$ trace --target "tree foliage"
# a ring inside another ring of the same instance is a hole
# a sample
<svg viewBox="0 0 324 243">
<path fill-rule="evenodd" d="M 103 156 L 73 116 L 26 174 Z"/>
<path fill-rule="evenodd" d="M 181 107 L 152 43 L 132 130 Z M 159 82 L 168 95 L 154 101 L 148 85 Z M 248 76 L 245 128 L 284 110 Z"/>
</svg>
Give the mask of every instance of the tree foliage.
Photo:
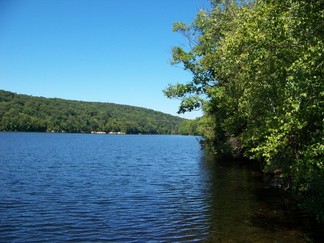
<svg viewBox="0 0 324 243">
<path fill-rule="evenodd" d="M 261 161 L 264 170 L 269 172 L 280 171 L 282 177 L 290 178 L 292 189 L 303 198 L 304 205 L 320 219 L 324 221 L 324 202 L 323 127 L 324 109 L 323 54 L 324 46 L 323 41 L 324 5 L 323 1 L 305 1 L 289 0 L 285 1 L 267 0 L 257 1 L 212 1 L 211 11 L 200 11 L 192 24 L 176 23 L 173 29 L 188 38 L 188 47 L 174 47 L 173 52 L 173 64 L 181 64 L 185 70 L 189 70 L 193 75 L 192 81 L 184 84 L 169 85 L 164 91 L 167 97 L 182 99 L 179 112 L 190 111 L 199 107 L 204 109 L 205 114 L 202 120 L 204 135 L 208 145 L 220 155 L 243 156 Z"/>
<path fill-rule="evenodd" d="M 93 131 L 114 132 L 121 132 L 131 134 L 136 134 L 140 133 L 147 134 L 173 134 L 178 133 L 184 119 L 148 109 L 131 106 L 107 103 L 74 101 L 54 98 L 54 99 L 15 94 L 15 93 L 0 90 L 0 131 L 36 131 L 41 132 L 50 131 L 59 132 L 63 131 L 68 132 L 89 132 Z"/>
</svg>

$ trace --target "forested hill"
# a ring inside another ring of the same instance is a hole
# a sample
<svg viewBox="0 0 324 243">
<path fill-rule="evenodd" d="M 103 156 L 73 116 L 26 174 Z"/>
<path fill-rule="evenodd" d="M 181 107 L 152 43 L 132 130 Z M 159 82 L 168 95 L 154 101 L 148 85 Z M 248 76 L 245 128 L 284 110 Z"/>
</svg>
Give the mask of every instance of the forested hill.
<svg viewBox="0 0 324 243">
<path fill-rule="evenodd" d="M 0 131 L 18 131 L 59 132 L 63 131 L 68 132 L 89 132 L 93 131 L 114 132 L 120 132 L 130 134 L 135 134 L 139 133 L 148 134 L 177 134 L 184 119 L 178 117 L 148 109 L 138 107 L 108 103 L 75 101 L 55 98 L 48 98 L 17 94 L 8 91 L 0 90 Z"/>
</svg>

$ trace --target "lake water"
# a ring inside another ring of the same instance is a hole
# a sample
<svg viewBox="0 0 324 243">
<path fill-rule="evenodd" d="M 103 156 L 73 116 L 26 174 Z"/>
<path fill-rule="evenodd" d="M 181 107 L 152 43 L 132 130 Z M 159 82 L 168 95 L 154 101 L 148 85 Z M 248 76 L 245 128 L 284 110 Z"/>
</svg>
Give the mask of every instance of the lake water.
<svg viewBox="0 0 324 243">
<path fill-rule="evenodd" d="M 145 242 L 149 241 L 170 242 L 184 241 L 199 242 L 302 242 L 309 240 L 316 241 L 320 236 L 303 213 L 292 207 L 289 200 L 266 186 L 256 170 L 249 168 L 244 163 L 218 162 L 203 153 L 196 137 L 185 136 L 57 134 L 31 133 L 0 133 L 0 242 L 44 242 L 79 241 Z"/>
</svg>

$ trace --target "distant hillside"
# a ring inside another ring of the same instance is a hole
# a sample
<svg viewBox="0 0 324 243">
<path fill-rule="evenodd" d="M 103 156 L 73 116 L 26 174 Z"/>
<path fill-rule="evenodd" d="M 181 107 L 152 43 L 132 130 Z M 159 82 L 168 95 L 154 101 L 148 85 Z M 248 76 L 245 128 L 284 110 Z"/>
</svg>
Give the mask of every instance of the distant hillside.
<svg viewBox="0 0 324 243">
<path fill-rule="evenodd" d="M 136 134 L 140 133 L 147 134 L 175 134 L 179 133 L 180 126 L 185 119 L 149 109 L 125 105 L 121 105 L 109 103 L 76 101 L 53 98 L 36 97 L 32 96 L 17 94 L 8 91 L 0 90 L 0 131 L 15 131 L 62 132 L 62 131 L 75 133 L 96 131 L 109 132 L 120 132 L 130 134 Z"/>
</svg>

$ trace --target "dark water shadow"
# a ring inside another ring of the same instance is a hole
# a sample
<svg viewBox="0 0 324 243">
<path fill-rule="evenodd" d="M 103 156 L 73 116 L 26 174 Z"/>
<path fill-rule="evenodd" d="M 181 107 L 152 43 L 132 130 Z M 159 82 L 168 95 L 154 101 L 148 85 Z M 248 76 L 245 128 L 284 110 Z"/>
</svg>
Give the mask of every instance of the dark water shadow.
<svg viewBox="0 0 324 243">
<path fill-rule="evenodd" d="M 203 166 L 207 173 L 206 179 L 209 186 L 209 202 L 211 219 L 210 224 L 210 236 L 208 241 L 213 242 L 323 242 L 324 237 L 323 225 L 318 225 L 316 221 L 310 217 L 302 210 L 298 207 L 297 202 L 292 199 L 289 194 L 270 187 L 265 181 L 264 177 L 257 164 L 251 161 L 218 161 L 211 157 L 204 158 Z"/>
</svg>

